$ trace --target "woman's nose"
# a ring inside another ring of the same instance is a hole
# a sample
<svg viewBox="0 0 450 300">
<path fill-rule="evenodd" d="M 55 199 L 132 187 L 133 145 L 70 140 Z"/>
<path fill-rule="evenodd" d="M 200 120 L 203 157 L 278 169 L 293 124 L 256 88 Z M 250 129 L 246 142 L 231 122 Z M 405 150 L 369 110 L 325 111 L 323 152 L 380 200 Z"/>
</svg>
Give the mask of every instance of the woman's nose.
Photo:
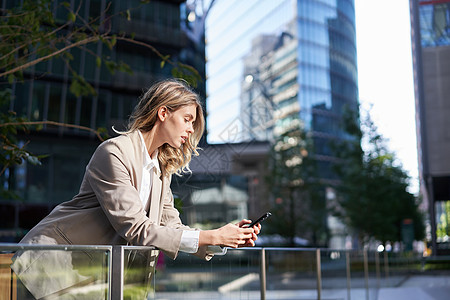
<svg viewBox="0 0 450 300">
<path fill-rule="evenodd" d="M 189 123 L 189 126 L 187 131 L 189 132 L 187 133 L 193 133 L 194 131 L 193 124 Z"/>
</svg>

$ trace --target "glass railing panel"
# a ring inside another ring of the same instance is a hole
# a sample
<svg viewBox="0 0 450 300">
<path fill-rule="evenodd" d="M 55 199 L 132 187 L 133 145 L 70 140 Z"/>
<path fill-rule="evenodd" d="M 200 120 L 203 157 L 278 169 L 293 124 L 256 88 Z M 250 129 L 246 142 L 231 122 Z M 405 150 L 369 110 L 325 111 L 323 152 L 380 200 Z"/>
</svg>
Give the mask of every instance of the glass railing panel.
<svg viewBox="0 0 450 300">
<path fill-rule="evenodd" d="M 384 278 L 385 276 L 386 287 L 398 287 L 409 277 L 412 272 L 420 272 L 421 268 L 422 268 L 420 259 L 414 258 L 412 253 L 394 252 L 383 252 L 383 261 L 385 273 Z"/>
<path fill-rule="evenodd" d="M 154 283 L 155 271 L 157 268 L 159 251 L 151 247 L 122 246 L 124 250 L 123 252 L 124 256 L 123 265 L 123 300 L 142 299 L 154 299 L 155 292 L 154 289 Z"/>
<path fill-rule="evenodd" d="M 450 273 L 450 256 L 438 256 L 436 257 L 425 257 L 419 258 L 420 260 L 421 266 L 421 270 L 423 274 L 431 275 L 435 275 L 444 274 L 448 276 Z M 450 281 L 449 284 L 450 286 Z"/>
<path fill-rule="evenodd" d="M 265 248 L 266 258 L 266 284 L 267 290 L 266 295 L 266 299 L 317 299 L 317 286 L 318 282 L 317 277 L 317 267 L 316 250 L 309 249 L 287 248 Z"/>
<path fill-rule="evenodd" d="M 349 261 L 348 263 L 350 282 L 350 299 L 366 299 L 369 297 L 368 290 L 369 283 L 368 278 L 365 267 L 364 251 L 359 251 L 356 250 L 348 252 L 347 257 Z"/>
<path fill-rule="evenodd" d="M 378 300 L 378 292 L 381 287 L 381 270 L 380 257 L 380 253 L 376 251 L 365 251 L 364 255 L 366 256 L 367 263 L 366 264 L 367 268 L 368 284 L 368 288 L 369 300 Z"/>
<path fill-rule="evenodd" d="M 321 259 L 321 278 L 322 298 L 327 299 L 350 299 L 350 273 L 347 273 L 347 263 L 349 256 L 348 251 L 320 249 Z"/>
<path fill-rule="evenodd" d="M 378 253 L 379 265 L 380 287 L 381 288 L 389 288 L 397 286 L 399 282 L 400 278 L 391 273 L 390 263 L 389 256 L 389 252 L 384 251 Z"/>
<path fill-rule="evenodd" d="M 205 261 L 191 255 L 180 253 L 176 260 L 172 260 L 166 256 L 161 255 L 156 266 L 156 270 L 154 280 L 155 294 L 151 299 L 244 299 L 260 299 L 260 279 L 259 275 L 260 267 L 260 250 L 253 248 L 251 249 L 228 249 L 227 255 L 216 255 L 209 261 Z"/>
<path fill-rule="evenodd" d="M 57 299 L 64 296 L 68 299 L 108 299 L 110 288 L 110 278 L 109 274 L 111 258 L 111 247 L 105 246 L 65 246 L 27 245 L 10 245 L 0 244 L 0 275 L 0 299 L 16 299 L 25 300 L 51 296 Z"/>
<path fill-rule="evenodd" d="M 266 299 L 318 299 L 351 299 L 393 299 L 391 295 L 402 295 L 414 291 L 431 295 L 438 299 L 447 299 L 450 282 L 450 256 L 423 257 L 419 254 L 392 252 L 358 251 L 298 248 L 258 248 L 228 249 L 228 254 L 221 256 L 217 255 L 210 261 L 204 261 L 191 255 L 181 253 L 175 261 L 161 254 L 158 259 L 157 251 L 150 247 L 74 246 L 53 246 L 0 244 L 0 299 L 35 299 L 24 286 L 33 287 L 33 293 L 38 297 L 49 295 L 78 299 L 123 299 L 144 299 L 261 299 L 263 294 Z M 265 260 L 265 284 L 260 282 L 264 278 L 261 267 Z M 117 265 L 113 262 L 118 253 L 122 263 Z M 120 287 L 120 293 L 114 293 L 116 287 Z M 116 274 L 114 266 L 121 266 Z"/>
</svg>

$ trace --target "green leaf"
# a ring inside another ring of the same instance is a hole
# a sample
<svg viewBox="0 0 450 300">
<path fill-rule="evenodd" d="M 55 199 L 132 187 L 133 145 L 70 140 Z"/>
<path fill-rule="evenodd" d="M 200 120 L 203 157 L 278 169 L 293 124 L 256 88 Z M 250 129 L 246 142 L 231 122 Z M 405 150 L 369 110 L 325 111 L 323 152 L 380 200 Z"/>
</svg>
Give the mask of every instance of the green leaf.
<svg viewBox="0 0 450 300">
<path fill-rule="evenodd" d="M 110 40 L 105 38 L 101 36 L 100 37 L 100 41 L 105 44 L 108 48 L 108 49 L 112 50 L 113 45 L 112 44 Z"/>
<path fill-rule="evenodd" d="M 76 20 L 76 16 L 73 12 L 69 12 L 67 18 L 67 20 L 71 22 L 75 22 Z"/>
<path fill-rule="evenodd" d="M 131 14 L 129 9 L 127 9 L 126 12 L 126 17 L 129 22 L 131 19 Z"/>
<path fill-rule="evenodd" d="M 74 59 L 73 55 L 69 52 L 65 52 L 64 54 L 67 59 L 72 60 Z"/>
<path fill-rule="evenodd" d="M 173 68 L 171 71 L 172 77 L 176 78 L 180 78 L 181 76 L 180 72 L 177 68 Z"/>
<path fill-rule="evenodd" d="M 84 40 L 88 37 L 86 33 L 82 32 L 81 32 L 74 34 L 74 36 L 76 41 L 80 41 Z"/>
<path fill-rule="evenodd" d="M 27 161 L 32 164 L 35 165 L 42 165 L 42 164 L 39 159 L 39 158 L 35 156 L 30 155 L 28 156 L 27 157 Z"/>
<path fill-rule="evenodd" d="M 100 68 L 102 63 L 102 61 L 100 57 L 96 57 L 96 66 Z"/>
<path fill-rule="evenodd" d="M 8 77 L 8 83 L 11 84 L 14 82 L 15 76 L 13 74 L 9 74 Z"/>
<path fill-rule="evenodd" d="M 78 75 L 75 75 L 72 81 L 69 89 L 71 93 L 75 95 L 77 97 L 91 95 L 97 95 L 96 91 L 85 79 Z"/>
<path fill-rule="evenodd" d="M 115 74 L 115 72 L 117 68 L 117 66 L 115 62 L 111 61 L 104 61 L 105 65 L 111 74 Z"/>
<path fill-rule="evenodd" d="M 129 74 L 133 74 L 133 72 L 130 66 L 127 64 L 121 61 L 120 61 L 118 65 L 118 70 L 122 72 L 128 73 Z"/>
</svg>

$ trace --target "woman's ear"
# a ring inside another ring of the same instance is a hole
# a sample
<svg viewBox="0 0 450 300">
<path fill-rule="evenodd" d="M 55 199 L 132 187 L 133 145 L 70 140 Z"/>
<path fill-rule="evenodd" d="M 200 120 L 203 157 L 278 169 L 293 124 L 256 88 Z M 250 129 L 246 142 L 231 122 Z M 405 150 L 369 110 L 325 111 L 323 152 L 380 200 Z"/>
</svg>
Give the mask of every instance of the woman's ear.
<svg viewBox="0 0 450 300">
<path fill-rule="evenodd" d="M 168 112 L 167 107 L 163 106 L 158 109 L 158 117 L 160 121 L 164 122 L 165 118 L 166 119 Z"/>
</svg>

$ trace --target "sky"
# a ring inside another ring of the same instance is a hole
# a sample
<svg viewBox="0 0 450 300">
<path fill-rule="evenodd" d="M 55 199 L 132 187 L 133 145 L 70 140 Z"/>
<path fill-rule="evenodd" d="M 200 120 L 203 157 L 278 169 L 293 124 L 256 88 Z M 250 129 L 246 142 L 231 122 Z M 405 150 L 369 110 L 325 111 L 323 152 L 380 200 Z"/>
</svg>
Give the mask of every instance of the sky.
<svg viewBox="0 0 450 300">
<path fill-rule="evenodd" d="M 417 194 L 419 190 L 418 175 L 417 148 L 415 117 L 415 104 L 413 78 L 410 27 L 409 0 L 355 0 L 356 29 L 357 41 L 358 72 L 359 95 L 362 108 L 371 108 L 370 115 L 378 128 L 378 132 L 388 139 L 388 148 L 395 153 L 404 170 L 411 176 L 410 192 Z"/>
</svg>

